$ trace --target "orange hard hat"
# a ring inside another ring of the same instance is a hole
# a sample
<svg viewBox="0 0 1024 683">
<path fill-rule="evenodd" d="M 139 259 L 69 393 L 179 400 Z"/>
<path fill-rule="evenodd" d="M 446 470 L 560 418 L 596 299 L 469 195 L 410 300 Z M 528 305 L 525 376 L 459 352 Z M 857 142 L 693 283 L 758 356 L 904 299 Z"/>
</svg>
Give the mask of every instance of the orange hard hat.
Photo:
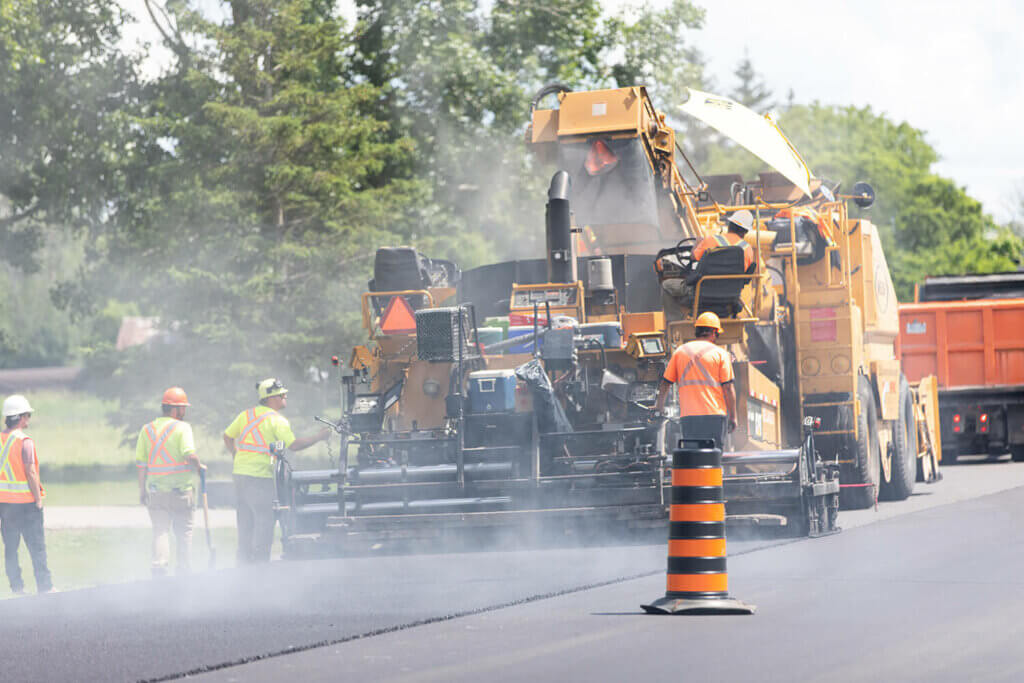
<svg viewBox="0 0 1024 683">
<path fill-rule="evenodd" d="M 716 330 L 720 333 L 724 332 L 719 318 L 714 312 L 704 312 L 695 320 L 695 327 L 699 328 L 702 327 L 711 328 Z"/>
<path fill-rule="evenodd" d="M 163 394 L 162 403 L 164 405 L 175 406 L 190 406 L 185 391 L 180 387 L 175 386 L 167 389 Z"/>
</svg>

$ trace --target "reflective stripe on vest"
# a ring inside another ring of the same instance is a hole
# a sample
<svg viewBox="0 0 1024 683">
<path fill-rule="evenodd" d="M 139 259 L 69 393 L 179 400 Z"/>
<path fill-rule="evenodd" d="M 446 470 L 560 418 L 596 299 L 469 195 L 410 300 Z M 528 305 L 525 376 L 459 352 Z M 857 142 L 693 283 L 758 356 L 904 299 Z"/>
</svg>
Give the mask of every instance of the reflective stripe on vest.
<svg viewBox="0 0 1024 683">
<path fill-rule="evenodd" d="M 241 452 L 246 452 L 270 455 L 271 453 L 270 449 L 258 427 L 268 418 L 277 413 L 271 409 L 257 417 L 255 414 L 255 408 L 246 411 L 246 416 L 248 421 L 237 439 L 237 450 Z M 247 437 L 252 437 L 250 444 L 245 441 Z"/>
<path fill-rule="evenodd" d="M 190 471 L 190 465 L 186 462 L 178 462 L 172 458 L 166 448 L 166 442 L 181 423 L 176 419 L 165 427 L 161 433 L 157 435 L 155 423 L 146 424 L 145 432 L 150 442 L 150 447 L 147 465 L 149 474 L 158 476 L 171 474 L 186 473 Z"/>
<path fill-rule="evenodd" d="M 21 494 L 27 494 L 29 498 L 28 502 L 35 501 L 31 496 L 31 491 L 24 470 L 23 464 L 19 462 L 16 468 L 10 457 L 14 444 L 20 444 L 26 437 L 20 431 L 12 431 L 7 436 L 0 451 L 0 493 Z M 12 501 L 7 502 L 26 502 L 25 501 Z"/>
<path fill-rule="evenodd" d="M 691 342 L 680 347 L 689 360 L 687 364 L 679 375 L 678 386 L 703 386 L 718 387 L 722 384 L 714 379 L 700 360 L 705 355 L 719 347 L 707 341 L 708 346 L 699 352 L 693 352 L 688 346 L 694 342 Z M 686 377 L 692 367 L 696 367 L 698 371 L 703 377 L 703 379 L 693 380 L 685 380 Z"/>
</svg>

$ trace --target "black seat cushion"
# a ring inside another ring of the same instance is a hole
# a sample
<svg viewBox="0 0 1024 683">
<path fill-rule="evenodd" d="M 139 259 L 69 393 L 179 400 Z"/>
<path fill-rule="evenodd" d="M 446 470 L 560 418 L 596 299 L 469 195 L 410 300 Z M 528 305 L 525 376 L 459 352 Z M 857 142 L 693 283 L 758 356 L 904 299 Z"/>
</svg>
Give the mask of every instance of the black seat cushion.
<svg viewBox="0 0 1024 683">
<path fill-rule="evenodd" d="M 747 274 L 748 277 L 708 280 L 700 286 L 699 299 L 697 303 L 698 314 L 710 311 L 722 317 L 733 317 L 742 307 L 740 296 L 743 289 L 750 280 L 749 276 L 754 266 L 744 269 L 745 251 L 741 245 L 712 249 L 703 254 L 694 271 L 688 278 L 696 293 L 697 285 L 705 276 L 716 275 L 732 275 Z"/>
</svg>

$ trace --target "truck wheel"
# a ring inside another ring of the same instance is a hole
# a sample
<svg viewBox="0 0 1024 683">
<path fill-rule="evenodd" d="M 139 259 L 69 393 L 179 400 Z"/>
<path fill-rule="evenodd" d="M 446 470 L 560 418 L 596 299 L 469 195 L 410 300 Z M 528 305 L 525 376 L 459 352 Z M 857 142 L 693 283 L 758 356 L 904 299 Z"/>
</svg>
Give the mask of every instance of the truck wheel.
<svg viewBox="0 0 1024 683">
<path fill-rule="evenodd" d="M 843 483 L 848 486 L 841 489 L 841 506 L 845 509 L 862 509 L 871 507 L 875 503 L 876 491 L 881 474 L 881 455 L 878 437 L 878 421 L 873 392 L 867 378 L 860 376 L 858 384 L 858 399 L 863 409 L 857 419 L 857 439 L 853 446 L 855 463 L 852 468 L 853 476 Z"/>
<path fill-rule="evenodd" d="M 1014 462 L 1024 462 L 1024 444 L 1018 444 L 1016 445 L 1010 445 L 1010 450 L 1013 463 Z"/>
<path fill-rule="evenodd" d="M 895 430 L 895 453 L 892 463 L 891 482 L 882 482 L 880 494 L 881 499 L 893 501 L 904 500 L 912 494 L 917 474 L 917 433 L 914 422 L 913 401 L 908 382 L 901 372 L 899 387 L 899 402 L 900 408 Z"/>
</svg>

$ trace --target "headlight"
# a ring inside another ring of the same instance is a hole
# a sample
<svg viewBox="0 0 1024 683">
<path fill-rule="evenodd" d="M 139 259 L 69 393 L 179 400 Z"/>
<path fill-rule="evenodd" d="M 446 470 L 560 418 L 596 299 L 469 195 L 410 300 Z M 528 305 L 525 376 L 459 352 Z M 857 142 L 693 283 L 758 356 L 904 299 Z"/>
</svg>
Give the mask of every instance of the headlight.
<svg viewBox="0 0 1024 683">
<path fill-rule="evenodd" d="M 355 399 L 351 412 L 354 415 L 361 415 L 373 413 L 377 411 L 379 403 L 379 396 L 360 396 Z"/>
</svg>

